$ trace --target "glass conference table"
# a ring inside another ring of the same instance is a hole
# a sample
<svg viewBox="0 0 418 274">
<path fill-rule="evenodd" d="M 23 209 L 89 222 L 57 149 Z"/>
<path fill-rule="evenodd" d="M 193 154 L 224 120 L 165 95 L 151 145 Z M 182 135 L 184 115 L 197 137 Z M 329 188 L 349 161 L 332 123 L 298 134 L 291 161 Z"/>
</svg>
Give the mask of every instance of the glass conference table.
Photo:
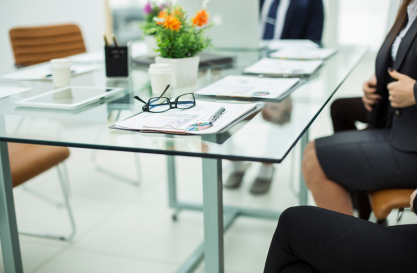
<svg viewBox="0 0 418 274">
<path fill-rule="evenodd" d="M 200 136 L 188 136 L 124 131 L 109 129 L 108 127 L 141 111 L 142 103 L 133 99 L 134 94 L 146 99 L 152 96 L 146 67 L 133 66 L 130 78 L 106 78 L 103 63 L 101 69 L 73 77 L 70 84 L 81 86 L 120 87 L 124 88 L 124 93 L 101 102 L 94 103 L 72 111 L 39 109 L 16 107 L 14 102 L 54 89 L 51 81 L 20 81 L 0 79 L 0 86 L 31 87 L 31 91 L 0 99 L 0 234 L 5 272 L 23 272 L 14 204 L 7 142 L 12 142 L 106 150 L 148 153 L 167 155 L 168 171 L 169 205 L 176 210 L 202 210 L 204 215 L 204 241 L 181 267 L 178 272 L 192 272 L 204 256 L 206 272 L 224 272 L 223 233 L 238 216 L 243 216 L 278 220 L 281 212 L 223 206 L 222 193 L 222 159 L 275 163 L 281 163 L 300 140 L 303 149 L 308 141 L 308 129 L 343 82 L 367 52 L 367 48 L 355 46 L 342 46 L 337 48 L 337 53 L 325 61 L 322 67 L 303 84 L 282 101 L 270 100 L 257 100 L 261 107 L 251 115 L 228 130 L 219 134 Z M 202 157 L 203 205 L 182 202 L 177 200 L 175 174 L 175 156 Z M 218 52 L 234 56 L 234 64 L 227 66 L 211 66 L 200 70 L 196 85 L 172 90 L 172 97 L 183 93 L 194 92 L 228 75 L 240 75 L 245 68 L 266 55 L 268 50 L 259 51 L 240 51 Z M 301 176 L 299 196 L 300 204 L 307 204 L 307 191 Z M 28 126 L 23 129 L 19 127 L 23 120 Z M 215 100 L 200 97 L 196 100 Z M 242 100 L 243 104 L 255 101 Z"/>
</svg>

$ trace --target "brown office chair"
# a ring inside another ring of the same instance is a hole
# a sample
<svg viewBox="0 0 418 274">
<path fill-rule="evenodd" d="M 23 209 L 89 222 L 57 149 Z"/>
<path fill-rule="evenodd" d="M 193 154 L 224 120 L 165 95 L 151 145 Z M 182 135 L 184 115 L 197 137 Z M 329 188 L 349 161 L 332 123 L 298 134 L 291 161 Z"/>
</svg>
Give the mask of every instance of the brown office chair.
<svg viewBox="0 0 418 274">
<path fill-rule="evenodd" d="M 404 208 L 410 208 L 410 197 L 415 189 L 387 189 L 377 191 L 369 192 L 369 198 L 372 210 L 377 220 L 383 220 L 387 218 L 387 217 L 393 209 L 398 209 L 398 213 L 396 221 L 396 224 L 398 224 L 403 214 Z"/>
<path fill-rule="evenodd" d="M 27 230 L 19 230 L 20 233 L 29 235 L 52 238 L 66 240 L 72 239 L 75 234 L 75 224 L 69 202 L 68 197 L 68 179 L 66 173 L 60 166 L 69 156 L 69 149 L 65 147 L 60 147 L 14 143 L 8 143 L 9 156 L 12 181 L 14 187 L 18 186 L 46 171 L 53 167 L 56 167 L 58 172 L 64 199 L 64 205 L 66 208 L 71 224 L 71 232 L 68 236 L 56 235 Z"/>
<path fill-rule="evenodd" d="M 58 25 L 34 27 L 24 27 L 14 28 L 9 31 L 10 38 L 15 58 L 15 65 L 18 67 L 27 66 L 49 61 L 52 59 L 65 57 L 86 52 L 86 50 L 82 34 L 79 27 L 73 24 L 65 24 L 63 25 Z"/>
</svg>

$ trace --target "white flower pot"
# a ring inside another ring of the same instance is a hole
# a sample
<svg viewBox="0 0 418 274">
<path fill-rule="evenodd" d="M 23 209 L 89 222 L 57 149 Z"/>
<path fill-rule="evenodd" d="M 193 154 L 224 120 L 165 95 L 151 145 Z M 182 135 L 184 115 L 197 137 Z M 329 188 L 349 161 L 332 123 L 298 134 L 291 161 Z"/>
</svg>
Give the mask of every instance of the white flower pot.
<svg viewBox="0 0 418 274">
<path fill-rule="evenodd" d="M 147 55 L 151 57 L 157 56 L 159 54 L 154 50 L 158 48 L 157 45 L 156 40 L 154 35 L 147 35 L 145 36 L 145 40 L 147 47 Z"/>
<path fill-rule="evenodd" d="M 184 58 L 175 59 L 169 58 L 165 58 L 158 56 L 155 59 L 156 63 L 161 63 L 170 64 L 172 69 L 172 77 L 171 86 L 175 88 L 178 87 L 190 86 L 195 84 L 197 79 L 199 64 L 200 59 L 199 56 Z"/>
</svg>

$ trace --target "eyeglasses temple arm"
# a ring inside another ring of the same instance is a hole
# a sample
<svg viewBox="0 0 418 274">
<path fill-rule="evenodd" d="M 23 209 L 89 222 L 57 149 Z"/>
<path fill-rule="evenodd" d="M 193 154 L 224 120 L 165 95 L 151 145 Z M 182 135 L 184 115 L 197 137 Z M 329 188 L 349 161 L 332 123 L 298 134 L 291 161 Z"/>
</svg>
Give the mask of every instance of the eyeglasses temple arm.
<svg viewBox="0 0 418 274">
<path fill-rule="evenodd" d="M 138 100 L 143 103 L 146 104 L 148 104 L 140 98 L 141 97 L 135 96 L 134 95 L 134 99 Z"/>
<path fill-rule="evenodd" d="M 161 98 L 170 87 L 170 85 L 167 85 L 166 89 L 164 91 L 160 96 L 159 98 Z"/>
</svg>

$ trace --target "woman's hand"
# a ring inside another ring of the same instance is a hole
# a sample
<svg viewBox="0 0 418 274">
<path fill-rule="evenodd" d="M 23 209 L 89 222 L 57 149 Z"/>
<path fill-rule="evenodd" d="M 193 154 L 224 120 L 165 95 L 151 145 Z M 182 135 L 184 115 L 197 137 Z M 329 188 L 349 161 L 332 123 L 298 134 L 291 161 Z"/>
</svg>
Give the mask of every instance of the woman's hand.
<svg viewBox="0 0 418 274">
<path fill-rule="evenodd" d="M 417 195 L 417 190 L 416 190 L 411 194 L 410 199 L 410 206 L 412 210 L 413 208 L 413 204 L 414 200 Z"/>
<path fill-rule="evenodd" d="M 389 98 L 392 107 L 397 108 L 403 108 L 415 105 L 416 103 L 414 92 L 414 85 L 417 81 L 404 74 L 402 74 L 390 68 L 388 71 L 393 79 L 398 80 L 388 84 L 387 86 L 389 93 Z"/>
<path fill-rule="evenodd" d="M 376 88 L 377 82 L 376 75 L 374 74 L 369 81 L 365 82 L 363 86 L 364 95 L 362 99 L 365 107 L 368 111 L 372 111 L 372 109 L 373 105 L 377 104 L 381 97 L 379 94 L 376 94 L 377 89 Z"/>
</svg>

